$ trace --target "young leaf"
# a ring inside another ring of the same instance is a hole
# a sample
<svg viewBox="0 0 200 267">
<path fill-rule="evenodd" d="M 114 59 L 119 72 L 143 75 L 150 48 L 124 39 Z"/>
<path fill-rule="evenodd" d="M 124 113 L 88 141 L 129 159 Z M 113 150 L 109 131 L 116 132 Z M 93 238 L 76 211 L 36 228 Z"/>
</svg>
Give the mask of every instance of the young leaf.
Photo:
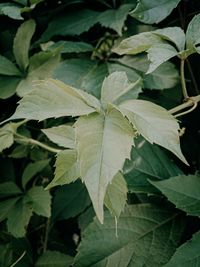
<svg viewBox="0 0 200 267">
<path fill-rule="evenodd" d="M 120 172 L 119 173 L 115 175 L 112 181 L 108 186 L 106 194 L 104 199 L 104 203 L 113 216 L 119 218 L 119 217 L 121 213 L 124 209 L 127 199 L 127 193 L 128 191 L 125 179 L 124 178 Z"/>
<path fill-rule="evenodd" d="M 43 129 L 42 131 L 51 141 L 62 147 L 67 148 L 71 148 L 71 149 L 75 148 L 75 132 L 73 127 L 68 125 L 59 125 L 61 126 L 51 127 L 53 128 Z"/>
<path fill-rule="evenodd" d="M 3 15 L 1 14 L 8 16 L 10 18 L 17 20 L 23 20 L 23 17 L 21 15 L 21 6 L 17 5 L 13 3 L 4 3 L 0 4 L 0 15 Z"/>
<path fill-rule="evenodd" d="M 38 84 L 34 90 L 27 94 L 19 101 L 19 105 L 16 110 L 15 114 L 11 118 L 13 119 L 24 118 L 36 120 L 43 120 L 49 118 L 55 117 L 56 118 L 64 116 L 77 116 L 89 114 L 96 111 L 92 106 L 93 97 L 89 95 L 82 91 L 66 85 L 62 82 L 51 79 L 46 80 L 42 82 L 42 81 Z M 97 101 L 94 97 L 94 102 Z"/>
<path fill-rule="evenodd" d="M 109 213 L 105 213 L 105 221 L 103 225 L 100 225 L 98 221 L 96 220 L 87 227 L 82 238 L 82 240 L 78 248 L 78 253 L 75 258 L 74 266 L 78 267 L 95 266 L 95 264 L 100 264 L 96 266 L 121 266 L 125 267 L 132 266 L 146 266 L 150 267 L 161 266 L 167 262 L 174 252 L 180 239 L 183 228 L 183 223 L 181 218 L 177 218 L 171 211 L 148 204 L 139 204 L 126 207 L 125 211 L 121 215 L 118 224 L 117 231 L 118 237 L 115 236 L 116 228 L 113 217 Z"/>
<path fill-rule="evenodd" d="M 193 50 L 196 47 L 194 46 L 200 43 L 200 30 L 199 26 L 200 20 L 200 14 L 199 14 L 195 16 L 194 16 L 192 20 L 190 22 L 187 29 L 186 34 L 186 47 L 189 49 Z"/>
<path fill-rule="evenodd" d="M 52 210 L 52 217 L 53 221 L 62 220 L 68 220 L 66 219 L 72 218 L 82 213 L 91 203 L 88 193 L 86 189 L 86 188 L 81 181 L 82 180 L 77 180 L 76 182 L 57 188 L 57 189 L 54 196 Z"/>
<path fill-rule="evenodd" d="M 200 232 L 198 232 L 193 235 L 192 239 L 188 241 L 178 248 L 175 253 L 170 260 L 164 267 L 183 267 L 196 266 L 194 265 L 199 266 L 200 258 L 200 252 L 199 248 L 200 240 Z"/>
<path fill-rule="evenodd" d="M 155 44 L 157 45 L 153 45 L 150 49 L 149 48 L 147 52 L 148 54 L 148 58 L 150 61 L 151 62 L 148 70 L 147 73 L 148 74 L 152 72 L 156 69 L 162 64 L 178 54 L 178 53 L 174 47 L 168 44 Z"/>
<path fill-rule="evenodd" d="M 1 75 L 14 76 L 20 76 L 21 74 L 17 67 L 9 60 L 5 57 L 1 55 L 0 56 L 0 73 Z"/>
<path fill-rule="evenodd" d="M 172 177 L 169 179 L 157 182 L 158 181 L 150 181 L 153 185 L 161 191 L 172 203 L 176 205 L 177 208 L 182 210 L 184 211 L 189 215 L 196 216 L 200 216 L 200 177 L 193 175 L 179 175 L 181 176 Z"/>
<path fill-rule="evenodd" d="M 23 173 L 22 178 L 22 184 L 23 188 L 25 188 L 27 184 L 33 177 L 44 169 L 48 164 L 50 160 L 48 159 L 44 160 L 41 160 L 33 163 L 29 163 L 26 167 Z"/>
<path fill-rule="evenodd" d="M 106 107 L 109 103 L 113 103 L 118 104 L 123 101 L 127 98 L 131 98 L 131 92 L 135 89 L 137 90 L 138 87 L 141 88 L 141 78 L 134 82 L 129 81 L 125 72 L 121 72 L 117 71 L 110 74 L 106 79 L 105 77 L 104 81 L 102 85 L 101 96 L 101 101 L 103 106 Z M 114 88 L 115 90 L 112 89 Z"/>
<path fill-rule="evenodd" d="M 148 24 L 158 23 L 161 21 L 171 13 L 174 8 L 176 8 L 176 7 L 180 1 L 181 0 L 158 0 L 160 1 L 154 0 L 150 0 L 152 1 L 146 0 L 139 0 L 139 1 L 136 7 L 130 14 L 132 16 L 142 22 Z"/>
<path fill-rule="evenodd" d="M 23 198 L 20 198 L 15 204 L 10 211 L 7 216 L 8 217 L 7 222 L 8 233 L 9 231 L 14 237 L 19 238 L 24 236 L 26 232 L 26 228 L 28 224 L 32 214 L 32 209 L 30 204 Z"/>
<path fill-rule="evenodd" d="M 46 191 L 43 190 L 45 189 L 41 186 L 34 186 L 28 191 L 27 196 L 28 201 L 30 201 L 32 209 L 37 214 L 46 217 L 50 217 L 51 215 L 51 197 L 50 192 Z"/>
<path fill-rule="evenodd" d="M 109 9 L 101 13 L 98 18 L 98 22 L 103 26 L 115 30 L 121 37 L 122 33 L 122 29 L 124 25 L 124 23 L 128 15 L 129 11 L 133 6 L 134 5 L 128 4 L 123 4 L 125 5 L 121 5 L 118 9 Z"/>
<path fill-rule="evenodd" d="M 136 193 L 155 193 L 155 189 L 157 191 L 150 183 L 148 179 L 159 181 L 170 177 L 175 176 L 182 174 L 182 172 L 165 154 L 158 146 L 154 145 L 154 146 L 140 137 L 135 140 L 135 145 L 132 149 L 131 154 L 131 160 L 126 161 L 123 169 L 123 173 L 126 180 L 129 191 Z"/>
<path fill-rule="evenodd" d="M 71 12 L 67 14 L 56 16 L 49 24 L 47 29 L 41 37 L 42 41 L 47 41 L 51 39 L 51 37 L 58 35 L 66 36 L 67 35 L 78 35 L 89 30 L 91 27 L 97 23 L 97 19 L 99 14 L 100 13 L 92 10 L 82 9 L 83 10 L 78 9 L 80 10 L 71 11 Z"/>
<path fill-rule="evenodd" d="M 70 256 L 60 252 L 56 251 L 49 251 L 51 250 L 47 251 L 43 254 L 40 256 L 35 265 L 35 267 L 70 267 L 73 261 L 73 258 Z"/>
<path fill-rule="evenodd" d="M 1 152 L 5 149 L 9 147 L 13 144 L 14 140 L 13 136 L 14 132 L 13 123 L 9 123 L 0 128 L 0 152 Z"/>
<path fill-rule="evenodd" d="M 17 91 L 18 95 L 22 97 L 23 96 L 28 93 L 32 90 L 34 89 L 34 84 L 39 80 L 43 80 L 49 78 L 51 78 L 56 67 L 57 67 L 60 60 L 60 55 L 59 51 L 53 51 L 51 52 L 40 52 L 36 54 L 30 58 L 30 64 L 28 69 L 28 73 L 26 77 L 27 78 L 22 79 L 17 87 L 16 91 Z"/>
<path fill-rule="evenodd" d="M 50 182 L 46 188 L 47 189 L 49 189 L 55 186 L 60 185 L 68 184 L 75 181 L 76 180 L 80 177 L 80 174 L 79 165 L 77 161 L 77 154 L 76 150 L 63 150 L 57 154 L 56 165 L 55 163 L 56 168 L 55 171 L 55 175 L 54 179 Z"/>
<path fill-rule="evenodd" d="M 175 44 L 178 50 L 179 51 L 180 51 L 184 50 L 185 46 L 185 34 L 183 30 L 179 27 L 168 27 L 163 29 L 159 29 L 153 32 L 158 35 L 162 38 Z"/>
<path fill-rule="evenodd" d="M 109 112 L 105 116 L 101 114 L 92 114 L 88 116 L 80 117 L 77 121 L 75 125 L 76 137 L 78 153 L 78 159 L 80 166 L 80 175 L 87 188 L 99 221 L 103 222 L 103 204 L 104 198 L 108 185 L 116 174 L 122 169 L 125 159 L 130 157 L 131 146 L 132 146 L 135 133 L 129 122 L 116 110 L 114 109 Z"/>
<path fill-rule="evenodd" d="M 165 109 L 159 106 L 148 101 L 140 100 L 128 100 L 123 103 L 119 105 L 119 110 L 125 115 L 138 131 L 141 135 L 151 143 L 155 143 L 169 150 L 177 156 L 181 160 L 186 164 L 188 164 L 180 149 L 179 132 L 179 126 L 175 118 Z"/>
<path fill-rule="evenodd" d="M 31 40 L 33 35 L 35 31 L 35 22 L 32 20 L 30 20 L 25 22 L 19 27 L 14 40 L 13 50 L 15 57 L 16 61 L 18 65 L 22 71 L 25 71 L 29 64 L 29 49 Z"/>
<path fill-rule="evenodd" d="M 124 39 L 118 46 L 113 49 L 113 53 L 114 52 L 120 55 L 127 54 L 132 54 L 134 55 L 145 51 L 149 49 L 152 45 L 159 44 L 163 42 L 162 38 L 157 35 L 153 34 L 153 32 L 143 32 L 138 34 L 137 34 L 128 38 Z"/>
</svg>

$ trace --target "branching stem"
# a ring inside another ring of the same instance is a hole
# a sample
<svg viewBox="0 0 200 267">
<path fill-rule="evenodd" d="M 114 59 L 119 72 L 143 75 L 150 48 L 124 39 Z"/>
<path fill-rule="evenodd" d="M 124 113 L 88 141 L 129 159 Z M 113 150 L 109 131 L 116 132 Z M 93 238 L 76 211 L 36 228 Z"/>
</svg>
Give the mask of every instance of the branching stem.
<svg viewBox="0 0 200 267">
<path fill-rule="evenodd" d="M 183 95 L 185 100 L 187 100 L 189 97 L 187 91 L 185 77 L 184 69 L 185 63 L 185 59 L 181 59 L 180 69 L 181 81 Z"/>
</svg>

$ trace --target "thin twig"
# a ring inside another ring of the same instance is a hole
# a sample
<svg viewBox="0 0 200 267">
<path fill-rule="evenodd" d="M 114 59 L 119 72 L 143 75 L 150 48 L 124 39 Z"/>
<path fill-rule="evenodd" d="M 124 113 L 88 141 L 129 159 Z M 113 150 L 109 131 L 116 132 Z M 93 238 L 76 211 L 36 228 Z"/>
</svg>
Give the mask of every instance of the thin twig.
<svg viewBox="0 0 200 267">
<path fill-rule="evenodd" d="M 189 97 L 187 91 L 185 78 L 184 69 L 185 59 L 181 59 L 180 69 L 181 81 L 183 95 L 185 100 L 187 100 Z"/>
<path fill-rule="evenodd" d="M 50 225 L 50 218 L 47 218 L 46 226 L 45 231 L 44 241 L 43 248 L 43 253 L 45 253 L 47 249 L 48 242 L 48 238 Z"/>
<path fill-rule="evenodd" d="M 26 252 L 25 250 L 20 257 L 11 265 L 9 266 L 12 267 L 13 267 L 25 256 Z"/>
</svg>

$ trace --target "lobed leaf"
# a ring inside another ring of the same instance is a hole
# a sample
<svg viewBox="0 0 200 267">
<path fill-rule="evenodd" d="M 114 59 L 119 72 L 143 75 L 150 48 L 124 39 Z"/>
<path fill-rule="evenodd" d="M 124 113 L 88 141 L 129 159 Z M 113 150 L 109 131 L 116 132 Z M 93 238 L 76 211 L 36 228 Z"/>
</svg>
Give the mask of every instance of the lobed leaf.
<svg viewBox="0 0 200 267">
<path fill-rule="evenodd" d="M 79 117 L 75 125 L 78 155 L 78 159 L 80 166 L 80 175 L 86 186 L 93 204 L 96 213 L 99 220 L 103 223 L 103 206 L 104 198 L 108 185 L 116 174 L 122 169 L 125 159 L 130 157 L 131 147 L 133 143 L 134 131 L 128 122 L 117 110 L 113 109 L 105 115 L 99 114 L 92 114 L 88 116 Z"/>
<path fill-rule="evenodd" d="M 35 267 L 70 267 L 73 261 L 73 258 L 70 256 L 65 254 L 58 251 L 52 251 L 48 250 L 39 257 L 36 263 Z"/>
<path fill-rule="evenodd" d="M 151 143 L 157 144 L 169 150 L 177 156 L 181 160 L 186 164 L 188 164 L 180 149 L 179 132 L 179 126 L 176 120 L 168 111 L 161 107 L 148 101 L 142 100 L 128 100 L 118 106 L 123 115 L 127 117 L 141 135 Z"/>
<path fill-rule="evenodd" d="M 74 149 L 72 148 L 75 148 L 75 132 L 73 127 L 68 125 L 58 125 L 60 126 L 51 127 L 53 128 L 43 129 L 42 131 L 51 141 L 62 147 Z"/>
</svg>

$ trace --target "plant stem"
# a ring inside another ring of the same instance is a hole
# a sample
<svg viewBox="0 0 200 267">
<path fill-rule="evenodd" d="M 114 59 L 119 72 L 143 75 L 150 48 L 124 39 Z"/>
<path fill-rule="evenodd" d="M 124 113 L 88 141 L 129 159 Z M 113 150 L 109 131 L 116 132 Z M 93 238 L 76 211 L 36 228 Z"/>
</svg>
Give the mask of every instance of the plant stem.
<svg viewBox="0 0 200 267">
<path fill-rule="evenodd" d="M 180 69 L 181 81 L 183 95 L 185 100 L 187 100 L 189 96 L 188 95 L 186 85 L 184 70 L 185 59 L 181 59 Z"/>
<path fill-rule="evenodd" d="M 189 107 L 194 106 L 196 107 L 196 105 L 200 100 L 200 95 L 192 97 L 191 98 L 190 96 L 186 102 L 176 107 L 169 110 L 170 113 L 173 114 L 185 109 Z M 189 109 L 191 110 L 187 110 L 190 112 L 194 109 Z"/>
<path fill-rule="evenodd" d="M 50 225 L 50 218 L 47 218 L 46 226 L 45 231 L 44 241 L 43 248 L 43 253 L 45 253 L 47 249 L 48 242 L 48 238 Z"/>
<path fill-rule="evenodd" d="M 199 94 L 198 86 L 193 72 L 190 62 L 187 58 L 186 60 L 187 66 L 190 73 L 191 77 L 194 87 L 196 94 Z"/>
<path fill-rule="evenodd" d="M 21 141 L 31 145 L 36 145 L 42 148 L 43 148 L 48 151 L 54 153 L 58 153 L 62 150 L 54 148 L 47 145 L 41 142 L 31 138 L 28 138 L 19 134 L 15 133 L 15 136 L 18 138 L 14 138 L 17 140 L 15 141 Z"/>
<path fill-rule="evenodd" d="M 25 256 L 26 252 L 25 250 L 20 257 L 9 267 L 13 267 Z"/>
</svg>

